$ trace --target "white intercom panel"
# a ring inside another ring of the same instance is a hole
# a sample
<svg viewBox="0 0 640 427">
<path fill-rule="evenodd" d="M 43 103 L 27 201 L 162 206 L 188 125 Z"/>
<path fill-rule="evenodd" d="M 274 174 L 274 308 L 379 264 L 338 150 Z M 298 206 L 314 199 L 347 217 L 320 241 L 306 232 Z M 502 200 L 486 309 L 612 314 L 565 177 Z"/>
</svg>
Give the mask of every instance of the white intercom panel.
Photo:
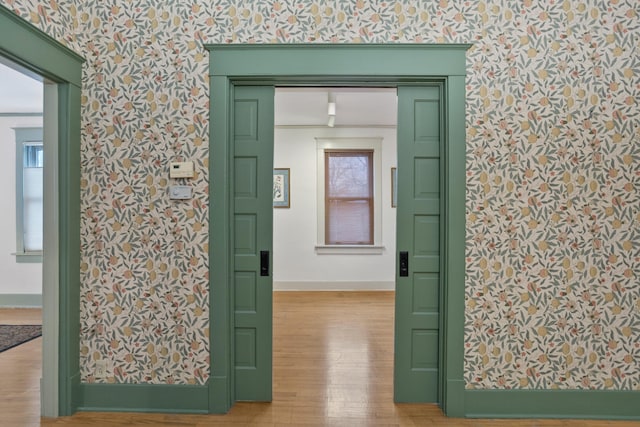
<svg viewBox="0 0 640 427">
<path fill-rule="evenodd" d="M 170 178 L 194 178 L 194 166 L 192 161 L 187 161 L 185 162 L 174 162 L 170 163 Z"/>
</svg>

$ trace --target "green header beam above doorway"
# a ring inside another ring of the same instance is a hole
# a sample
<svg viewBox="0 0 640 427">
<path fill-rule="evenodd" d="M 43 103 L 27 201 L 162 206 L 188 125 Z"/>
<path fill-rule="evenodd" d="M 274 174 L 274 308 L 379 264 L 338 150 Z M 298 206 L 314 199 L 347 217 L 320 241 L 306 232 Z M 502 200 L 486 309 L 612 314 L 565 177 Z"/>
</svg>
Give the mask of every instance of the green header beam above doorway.
<svg viewBox="0 0 640 427">
<path fill-rule="evenodd" d="M 240 80 L 258 76 L 289 81 L 296 76 L 304 78 L 307 82 L 315 76 L 329 77 L 338 75 L 341 81 L 346 82 L 359 76 L 367 76 L 388 82 L 397 79 L 414 81 L 418 78 L 466 75 L 466 50 L 472 45 L 466 44 L 452 44 L 430 45 L 406 44 L 385 45 L 371 44 L 296 44 L 274 45 L 264 44 L 260 45 L 204 45 L 210 52 L 210 75 L 223 76 L 234 76 Z M 295 58 L 291 62 L 284 57 Z"/>
</svg>

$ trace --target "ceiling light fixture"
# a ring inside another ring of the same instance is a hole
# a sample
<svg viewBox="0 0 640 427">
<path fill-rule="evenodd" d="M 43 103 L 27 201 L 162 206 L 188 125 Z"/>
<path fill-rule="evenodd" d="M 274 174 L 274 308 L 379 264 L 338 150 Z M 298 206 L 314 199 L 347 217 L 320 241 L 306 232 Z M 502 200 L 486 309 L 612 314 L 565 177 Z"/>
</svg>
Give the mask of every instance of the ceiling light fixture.
<svg viewBox="0 0 640 427">
<path fill-rule="evenodd" d="M 336 111 L 336 107 L 335 96 L 332 92 L 328 92 L 328 122 L 327 126 L 330 127 L 334 127 L 335 121 Z"/>
</svg>

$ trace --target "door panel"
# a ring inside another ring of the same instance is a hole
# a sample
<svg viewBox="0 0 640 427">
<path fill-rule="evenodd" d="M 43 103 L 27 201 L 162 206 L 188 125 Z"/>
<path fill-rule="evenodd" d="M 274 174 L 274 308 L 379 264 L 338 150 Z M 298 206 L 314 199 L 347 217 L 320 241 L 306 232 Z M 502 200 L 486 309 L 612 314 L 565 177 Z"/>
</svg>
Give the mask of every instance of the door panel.
<svg viewBox="0 0 640 427">
<path fill-rule="evenodd" d="M 272 276 L 260 276 L 260 251 L 272 251 L 272 195 L 274 88 L 257 86 L 236 86 L 234 90 L 233 141 L 233 229 L 234 279 L 233 283 L 234 315 L 234 354 L 235 400 L 256 401 L 270 401 L 272 397 Z"/>
<path fill-rule="evenodd" d="M 237 369 L 249 369 L 253 370 L 257 369 L 256 356 L 256 328 L 252 327 L 248 328 L 241 328 L 236 325 L 235 332 L 235 365 Z"/>
<path fill-rule="evenodd" d="M 394 378 L 394 398 L 396 402 L 439 402 L 438 396 L 440 264 L 440 175 L 441 117 L 441 87 L 436 85 L 416 87 L 398 87 L 398 158 L 397 251 L 409 251 L 409 275 L 403 278 L 396 271 L 396 304 Z"/>
<path fill-rule="evenodd" d="M 432 348 L 438 344 L 438 332 L 426 329 L 414 329 L 412 332 L 412 369 L 424 369 L 437 368 L 437 364 L 438 360 L 433 353 Z"/>
<path fill-rule="evenodd" d="M 257 197 L 257 182 L 258 182 L 256 174 L 257 170 L 257 158 L 236 158 L 234 166 L 235 173 L 234 180 L 234 197 L 249 199 Z"/>
</svg>

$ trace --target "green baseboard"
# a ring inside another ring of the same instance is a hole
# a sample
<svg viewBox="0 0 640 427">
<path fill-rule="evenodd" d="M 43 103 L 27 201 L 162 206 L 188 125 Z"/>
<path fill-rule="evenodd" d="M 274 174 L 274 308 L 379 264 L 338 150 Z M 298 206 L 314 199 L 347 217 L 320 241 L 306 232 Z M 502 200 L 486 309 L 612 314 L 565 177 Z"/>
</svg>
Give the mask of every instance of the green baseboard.
<svg viewBox="0 0 640 427">
<path fill-rule="evenodd" d="M 465 416 L 472 418 L 563 418 L 586 419 L 634 420 L 640 419 L 640 392 L 636 391 L 575 390 L 466 390 L 464 396 Z"/>
<path fill-rule="evenodd" d="M 0 308 L 42 308 L 42 294 L 0 294 Z"/>
<path fill-rule="evenodd" d="M 209 386 L 150 384 L 94 384 L 82 383 L 80 387 L 80 403 L 77 411 L 137 412 L 155 412 L 204 414 L 209 412 Z"/>
<path fill-rule="evenodd" d="M 210 379 L 210 406 L 209 404 L 210 413 L 217 414 L 224 414 L 228 412 L 231 407 L 232 403 L 227 399 L 230 394 L 229 389 L 230 385 L 227 376 L 212 376 Z"/>
<path fill-rule="evenodd" d="M 443 398 L 444 404 L 442 408 L 446 416 L 455 418 L 464 417 L 465 412 L 464 411 L 465 384 L 464 380 L 455 380 L 449 379 L 446 383 L 446 396 Z"/>
<path fill-rule="evenodd" d="M 61 416 L 71 415 L 78 411 L 78 409 L 82 403 L 82 389 L 81 376 L 80 372 L 76 372 L 76 374 L 71 376 L 70 381 L 64 381 L 68 387 L 67 392 L 65 397 L 60 399 L 60 403 L 66 402 L 69 404 L 66 406 L 61 406 L 59 411 Z"/>
</svg>

